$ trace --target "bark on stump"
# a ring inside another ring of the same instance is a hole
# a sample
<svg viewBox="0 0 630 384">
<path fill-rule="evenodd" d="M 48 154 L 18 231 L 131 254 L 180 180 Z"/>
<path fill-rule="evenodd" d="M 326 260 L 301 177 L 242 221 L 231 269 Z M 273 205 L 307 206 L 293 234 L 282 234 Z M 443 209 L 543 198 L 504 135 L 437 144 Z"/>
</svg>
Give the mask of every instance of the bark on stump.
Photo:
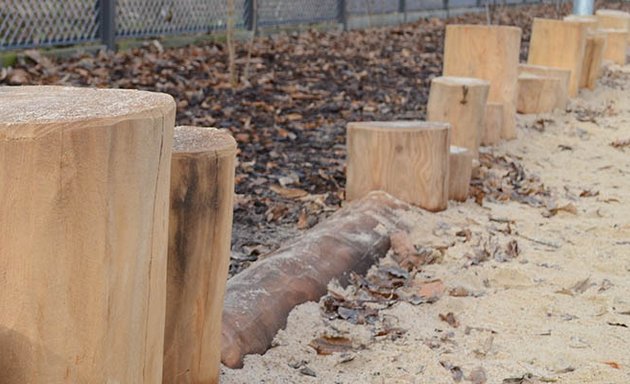
<svg viewBox="0 0 630 384">
<path fill-rule="evenodd" d="M 233 207 L 236 142 L 229 133 L 211 128 L 175 127 L 173 155 L 172 153 L 167 284 L 167 294 L 163 384 L 218 383 L 220 371 L 220 354 L 221 322 L 224 294 L 230 260 L 230 253 Z"/>
<path fill-rule="evenodd" d="M 295 306 L 308 301 L 316 301 L 326 293 L 328 283 L 334 278 L 345 284 L 351 271 L 361 274 L 365 273 L 376 260 L 386 254 L 390 247 L 390 234 L 408 229 L 403 220 L 404 212 L 411 210 L 410 206 L 383 192 L 372 192 L 364 198 L 354 201 L 332 215 L 329 219 L 313 228 L 299 238 L 260 260 L 228 281 L 223 316 L 222 343 L 222 363 L 231 368 L 241 367 L 243 355 L 255 353 L 263 354 L 269 347 L 278 330 L 285 327 L 288 315 Z"/>
<path fill-rule="evenodd" d="M 458 76 L 478 78 L 489 81 L 490 87 L 488 101 L 504 104 L 504 122 L 501 136 L 505 139 L 516 139 L 517 66 L 519 61 L 521 38 L 521 28 L 506 26 L 456 25 L 448 25 L 446 29 L 443 76 Z"/>
<path fill-rule="evenodd" d="M 430 93 L 427 108 L 427 120 L 446 122 L 451 125 L 451 144 L 469 149 L 473 157 L 478 157 L 478 151 L 482 136 L 485 110 L 488 97 L 489 87 L 488 81 L 473 78 L 455 77 L 444 76 L 435 78 L 431 81 Z"/>
<path fill-rule="evenodd" d="M 563 21 L 559 20 L 535 18 L 533 24 L 528 59 L 528 64 L 540 65 L 559 68 L 567 69 L 571 71 L 569 87 L 569 96 L 573 97 L 577 96 L 582 72 L 584 55 L 586 46 L 587 26 L 583 23 L 575 21 Z"/>
<path fill-rule="evenodd" d="M 0 208 L 0 274 L 3 278 L 0 295 L 0 384 L 94 383 L 157 383 L 161 382 L 164 327 L 169 179 L 175 104 L 170 95 L 149 92 L 60 87 L 0 87 Z"/>
<path fill-rule="evenodd" d="M 448 200 L 448 163 L 450 140 L 450 125 L 444 122 L 400 121 L 398 122 L 363 122 L 349 123 L 347 129 L 347 147 L 348 151 L 347 168 L 346 199 L 351 201 L 364 196 L 371 191 L 382 190 L 404 201 L 431 211 L 440 211 L 447 208 Z"/>
<path fill-rule="evenodd" d="M 467 200 L 470 182 L 472 173 L 473 159 L 474 157 L 471 151 L 465 148 L 456 146 L 451 146 L 449 159 L 450 163 L 449 175 L 449 199 L 462 202 Z"/>
</svg>

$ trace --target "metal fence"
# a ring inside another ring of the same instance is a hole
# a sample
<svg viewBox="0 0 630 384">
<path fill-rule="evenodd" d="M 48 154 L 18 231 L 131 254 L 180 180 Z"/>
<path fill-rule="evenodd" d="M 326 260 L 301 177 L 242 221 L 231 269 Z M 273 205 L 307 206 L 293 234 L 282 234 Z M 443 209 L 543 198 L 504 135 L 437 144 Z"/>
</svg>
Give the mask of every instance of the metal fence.
<svg viewBox="0 0 630 384">
<path fill-rule="evenodd" d="M 0 0 L 0 51 L 36 47 L 69 45 L 83 43 L 101 43 L 113 48 L 117 38 L 141 38 L 172 34 L 207 33 L 225 29 L 229 18 L 228 0 Z M 442 9 L 483 6 L 486 2 L 495 3 L 524 3 L 539 2 L 543 0 L 233 0 L 233 18 L 236 28 L 247 29 L 279 25 L 330 22 L 346 23 L 349 17 L 393 13 L 402 13 Z"/>
</svg>

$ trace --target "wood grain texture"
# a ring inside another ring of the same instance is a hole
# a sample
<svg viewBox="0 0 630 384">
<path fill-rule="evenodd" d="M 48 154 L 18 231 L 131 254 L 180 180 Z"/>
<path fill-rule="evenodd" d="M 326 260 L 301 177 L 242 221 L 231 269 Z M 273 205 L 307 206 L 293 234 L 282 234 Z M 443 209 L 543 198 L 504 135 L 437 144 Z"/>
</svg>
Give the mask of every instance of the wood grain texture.
<svg viewBox="0 0 630 384">
<path fill-rule="evenodd" d="M 556 96 L 557 100 L 557 104 L 555 107 L 561 110 L 565 110 L 569 99 L 569 87 L 571 75 L 571 71 L 570 70 L 546 66 L 526 64 L 519 64 L 519 75 L 524 73 L 549 77 L 554 77 L 560 79 L 560 88 L 557 89 L 558 94 Z"/>
<path fill-rule="evenodd" d="M 524 114 L 535 114 L 552 112 L 558 103 L 557 100 L 558 90 L 561 86 L 559 78 L 547 76 L 524 73 L 519 75 L 518 79 L 519 83 L 519 93 L 517 107 L 518 112 Z"/>
<path fill-rule="evenodd" d="M 489 81 L 490 87 L 488 101 L 504 104 L 504 123 L 502 129 L 502 139 L 516 139 L 517 69 L 519 60 L 521 39 L 521 28 L 506 26 L 456 25 L 448 25 L 446 28 L 443 76 L 457 76 L 478 78 Z"/>
<path fill-rule="evenodd" d="M 598 29 L 622 29 L 630 32 L 630 13 L 624 11 L 607 9 L 600 9 L 596 11 L 596 17 L 598 24 Z"/>
<path fill-rule="evenodd" d="M 621 65 L 626 65 L 628 42 L 630 34 L 627 30 L 621 29 L 600 29 L 599 32 L 606 34 L 606 44 L 603 55 L 603 59 L 611 61 L 616 64 Z"/>
<path fill-rule="evenodd" d="M 598 32 L 598 18 L 594 15 L 568 15 L 562 20 L 569 21 L 580 22 L 586 27 L 587 33 L 585 51 L 582 72 L 579 84 L 580 88 L 594 89 L 600 74 L 606 40 L 605 34 Z"/>
<path fill-rule="evenodd" d="M 365 122 L 349 123 L 347 127 L 347 170 L 346 199 L 350 201 L 363 197 L 371 191 L 382 190 L 404 201 L 431 211 L 439 211 L 447 208 L 448 200 L 448 162 L 450 139 L 450 125 L 446 123 L 411 121 L 402 121 L 398 122 Z"/>
<path fill-rule="evenodd" d="M 607 41 L 607 37 L 606 33 L 596 31 L 588 34 L 586 44 L 583 67 L 582 76 L 580 82 L 580 87 L 587 88 L 592 90 L 596 88 L 598 78 L 600 77 Z"/>
<path fill-rule="evenodd" d="M 437 77 L 432 80 L 427 108 L 427 120 L 446 122 L 451 125 L 451 144 L 469 149 L 474 157 L 478 157 L 478 151 L 483 130 L 485 107 L 487 102 L 489 90 L 489 81 L 472 78 L 454 77 Z"/>
<path fill-rule="evenodd" d="M 484 120 L 484 124 L 481 137 L 481 145 L 490 146 L 498 144 L 501 139 L 501 132 L 503 124 L 504 114 L 503 110 L 504 106 L 500 103 L 487 103 L 485 107 Z"/>
<path fill-rule="evenodd" d="M 576 21 L 566 21 L 550 19 L 535 18 L 532 27 L 532 32 L 528 57 L 528 64 L 540 65 L 571 70 L 571 74 L 568 91 L 570 97 L 575 97 L 578 93 L 580 80 L 582 75 L 583 61 L 585 51 L 587 31 L 588 27 L 583 23 Z"/>
<path fill-rule="evenodd" d="M 450 146 L 449 164 L 449 199 L 462 202 L 467 200 L 470 182 L 472 173 L 473 159 L 474 157 L 471 151 L 465 148 L 456 146 Z"/>
<path fill-rule="evenodd" d="M 93 383 L 157 383 L 161 382 L 164 323 L 169 180 L 175 103 L 169 95 L 126 90 L 104 90 L 57 87 L 2 87 L 0 91 L 0 218 L 0 359 L 0 384 Z"/>
<path fill-rule="evenodd" d="M 308 301 L 318 301 L 327 291 L 327 285 L 333 279 L 337 279 L 343 285 L 347 284 L 351 272 L 362 275 L 380 258 L 384 256 L 390 248 L 390 234 L 409 230 L 409 225 L 404 220 L 404 212 L 413 209 L 409 205 L 383 192 L 371 192 L 366 196 L 350 203 L 319 224 L 296 239 L 285 244 L 276 251 L 264 257 L 228 281 L 225 300 L 222 335 L 222 363 L 231 368 L 242 367 L 243 355 L 255 353 L 262 354 L 269 348 L 277 332 L 286 325 L 288 315 L 295 306 Z"/>
<path fill-rule="evenodd" d="M 190 127 L 175 127 L 174 148 L 172 157 L 169 232 L 166 317 L 163 380 L 163 384 L 219 383 L 220 359 L 221 321 L 224 295 L 230 260 L 231 232 L 232 228 L 236 142 L 228 132 L 217 129 Z"/>
</svg>

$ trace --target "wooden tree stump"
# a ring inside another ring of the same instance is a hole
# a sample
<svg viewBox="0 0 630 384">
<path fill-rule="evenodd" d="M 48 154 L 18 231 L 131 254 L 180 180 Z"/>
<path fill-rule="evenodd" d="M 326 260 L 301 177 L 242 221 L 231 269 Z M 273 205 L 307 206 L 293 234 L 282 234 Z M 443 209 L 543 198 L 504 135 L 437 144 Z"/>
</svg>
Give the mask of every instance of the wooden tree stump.
<svg viewBox="0 0 630 384">
<path fill-rule="evenodd" d="M 448 200 L 448 163 L 450 139 L 450 125 L 444 122 L 399 121 L 397 122 L 363 122 L 349 123 L 347 130 L 347 147 L 348 151 L 347 168 L 346 199 L 350 201 L 365 196 L 369 191 L 380 190 L 385 191 L 406 202 L 417 205 L 430 211 L 439 211 L 447 208 Z"/>
<path fill-rule="evenodd" d="M 480 143 L 483 129 L 485 106 L 488 98 L 489 86 L 488 81 L 473 78 L 455 77 L 437 77 L 432 80 L 427 108 L 427 120 L 446 122 L 451 125 L 451 144 L 469 149 L 474 157 L 478 157 L 478 150 Z"/>
<path fill-rule="evenodd" d="M 616 64 L 621 65 L 626 65 L 626 60 L 629 34 L 628 30 L 620 29 L 599 29 L 600 32 L 606 34 L 606 44 L 603 55 L 603 59 L 611 61 Z"/>
<path fill-rule="evenodd" d="M 451 146 L 449 160 L 450 164 L 449 175 L 449 199 L 462 202 L 467 200 L 470 182 L 472 173 L 473 159 L 474 157 L 471 151 L 465 148 L 456 146 Z"/>
<path fill-rule="evenodd" d="M 161 381 L 164 328 L 169 179 L 175 104 L 173 98 L 164 94 L 135 91 L 58 87 L 1 87 L 0 92 L 0 230 L 0 309 L 0 382 L 37 384 L 60 383 L 157 383 Z"/>
<path fill-rule="evenodd" d="M 558 90 L 561 86 L 559 78 L 524 73 L 519 75 L 518 79 L 519 83 L 519 94 L 517 108 L 518 112 L 524 114 L 530 114 L 547 113 L 552 112 L 558 103 L 557 98 Z"/>
<path fill-rule="evenodd" d="M 485 108 L 484 121 L 484 126 L 481 139 L 481 145 L 490 146 L 498 144 L 501 138 L 501 129 L 503 124 L 504 114 L 503 110 L 504 106 L 500 103 L 487 103 Z"/>
<path fill-rule="evenodd" d="M 525 73 L 542 76 L 558 78 L 560 81 L 560 87 L 558 88 L 556 97 L 557 103 L 555 107 L 565 111 L 569 97 L 568 92 L 571 75 L 571 71 L 566 69 L 557 68 L 539 65 L 519 64 L 519 75 Z"/>
<path fill-rule="evenodd" d="M 488 102 L 502 103 L 504 107 L 504 122 L 501 135 L 504 139 L 516 139 L 517 66 L 519 61 L 521 38 L 521 28 L 506 26 L 460 25 L 447 25 L 446 32 L 444 54 L 444 65 L 443 76 L 458 76 L 478 78 L 489 81 L 490 87 L 488 98 Z"/>
<path fill-rule="evenodd" d="M 569 87 L 569 97 L 575 97 L 578 93 L 580 80 L 582 75 L 583 61 L 586 44 L 587 26 L 583 23 L 575 21 L 566 21 L 547 19 L 535 18 L 533 23 L 531 39 L 528 58 L 528 64 L 541 65 L 567 69 L 571 71 Z"/>
<path fill-rule="evenodd" d="M 568 15 L 563 19 L 567 21 L 573 21 L 582 23 L 585 27 L 587 32 L 585 51 L 583 62 L 582 72 L 579 85 L 580 88 L 594 89 L 600 74 L 606 40 L 606 35 L 597 31 L 598 23 L 596 16 Z"/>
<path fill-rule="evenodd" d="M 600 9 L 596 11 L 596 17 L 598 24 L 598 29 L 620 29 L 630 31 L 630 13 L 624 11 L 607 9 Z"/>
<path fill-rule="evenodd" d="M 164 384 L 218 383 L 220 371 L 221 320 L 225 287 L 229 268 L 233 206 L 236 142 L 229 133 L 212 128 L 176 127 L 171 169 L 171 181 L 165 338 L 163 380 Z"/>
</svg>

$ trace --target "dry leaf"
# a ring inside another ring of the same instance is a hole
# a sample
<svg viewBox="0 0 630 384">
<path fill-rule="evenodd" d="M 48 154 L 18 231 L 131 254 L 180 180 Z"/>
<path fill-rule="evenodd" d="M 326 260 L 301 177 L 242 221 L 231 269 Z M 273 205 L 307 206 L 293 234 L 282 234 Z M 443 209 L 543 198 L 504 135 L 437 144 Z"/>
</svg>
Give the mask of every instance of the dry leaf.
<svg viewBox="0 0 630 384">
<path fill-rule="evenodd" d="M 279 185 L 272 185 L 270 188 L 272 191 L 280 195 L 285 198 L 292 199 L 296 199 L 304 197 L 309 193 L 301 189 L 293 188 L 286 188 Z"/>
<path fill-rule="evenodd" d="M 351 340 L 345 337 L 337 336 L 322 336 L 312 340 L 309 344 L 309 346 L 315 349 L 318 355 L 330 355 L 334 353 L 342 353 L 351 351 L 353 348 Z"/>
<path fill-rule="evenodd" d="M 447 322 L 450 326 L 454 328 L 458 328 L 459 326 L 460 325 L 453 312 L 449 312 L 446 314 L 439 314 L 439 317 L 441 321 Z"/>
<path fill-rule="evenodd" d="M 621 365 L 618 363 L 614 361 L 606 361 L 602 363 L 605 364 L 615 369 L 621 369 Z"/>
</svg>

